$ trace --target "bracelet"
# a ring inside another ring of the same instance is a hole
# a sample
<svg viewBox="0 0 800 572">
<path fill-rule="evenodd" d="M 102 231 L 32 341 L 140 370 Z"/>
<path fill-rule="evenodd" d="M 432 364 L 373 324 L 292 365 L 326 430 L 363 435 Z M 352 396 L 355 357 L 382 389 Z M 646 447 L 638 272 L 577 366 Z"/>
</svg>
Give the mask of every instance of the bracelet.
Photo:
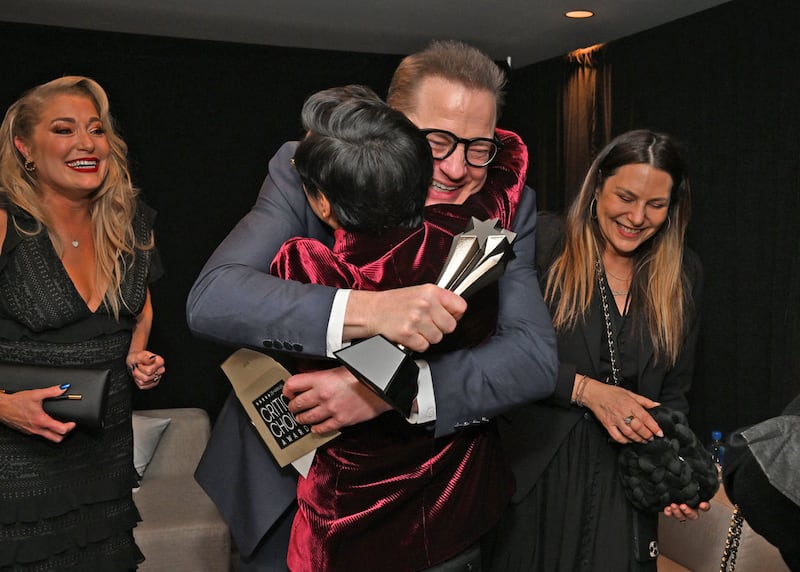
<svg viewBox="0 0 800 572">
<path fill-rule="evenodd" d="M 584 381 L 586 377 L 586 375 L 582 375 L 578 380 L 578 381 L 574 383 L 574 387 L 576 388 L 576 397 L 571 399 L 570 402 L 572 404 L 576 404 L 578 401 L 580 394 L 581 389 L 581 385 Z"/>
<path fill-rule="evenodd" d="M 578 386 L 575 399 L 574 398 L 574 403 L 581 407 L 585 406 L 582 400 L 583 393 L 587 384 L 588 379 L 587 375 L 582 375 L 578 382 Z"/>
</svg>

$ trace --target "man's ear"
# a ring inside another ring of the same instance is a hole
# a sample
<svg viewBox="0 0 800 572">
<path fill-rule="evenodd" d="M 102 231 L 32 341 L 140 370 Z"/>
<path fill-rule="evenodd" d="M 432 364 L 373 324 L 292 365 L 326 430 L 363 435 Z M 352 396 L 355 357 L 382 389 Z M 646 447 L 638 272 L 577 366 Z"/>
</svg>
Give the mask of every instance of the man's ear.
<svg viewBox="0 0 800 572">
<path fill-rule="evenodd" d="M 331 204 L 327 197 L 324 193 L 320 191 L 317 196 L 321 217 L 327 220 L 331 216 L 332 210 Z"/>
<path fill-rule="evenodd" d="M 320 218 L 328 225 L 335 229 L 339 228 L 340 226 L 337 216 L 333 211 L 332 206 L 326 195 L 320 190 L 318 197 L 320 212 Z"/>
<path fill-rule="evenodd" d="M 338 219 L 333 212 L 331 204 L 324 192 L 320 189 L 313 195 L 304 187 L 304 191 L 310 206 L 316 216 L 325 224 L 336 230 L 340 227 Z"/>
</svg>

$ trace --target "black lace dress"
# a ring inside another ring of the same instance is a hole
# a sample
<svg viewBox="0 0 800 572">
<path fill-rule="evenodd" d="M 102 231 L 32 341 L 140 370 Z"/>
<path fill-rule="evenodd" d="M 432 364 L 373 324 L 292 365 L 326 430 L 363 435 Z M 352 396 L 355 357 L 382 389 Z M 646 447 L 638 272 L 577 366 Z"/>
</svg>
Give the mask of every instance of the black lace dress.
<svg viewBox="0 0 800 572">
<path fill-rule="evenodd" d="M 132 570 L 144 559 L 133 541 L 132 530 L 140 519 L 130 493 L 137 480 L 132 457 L 131 398 L 132 384 L 125 363 L 136 315 L 144 306 L 148 282 L 158 271 L 156 250 L 140 251 L 128 262 L 123 286 L 120 319 L 116 320 L 102 305 L 92 313 L 74 286 L 45 231 L 31 237 L 17 232 L 14 221 L 26 229 L 36 227 L 32 219 L 14 207 L 3 203 L 0 196 L 0 206 L 9 212 L 8 229 L 0 258 L 0 358 L 1 362 L 66 367 L 110 368 L 112 372 L 104 429 L 96 430 L 77 428 L 60 444 L 23 434 L 0 423 L 0 570 L 35 571 L 90 570 L 94 572 Z M 140 203 L 134 222 L 138 240 L 147 242 L 155 213 Z"/>
</svg>

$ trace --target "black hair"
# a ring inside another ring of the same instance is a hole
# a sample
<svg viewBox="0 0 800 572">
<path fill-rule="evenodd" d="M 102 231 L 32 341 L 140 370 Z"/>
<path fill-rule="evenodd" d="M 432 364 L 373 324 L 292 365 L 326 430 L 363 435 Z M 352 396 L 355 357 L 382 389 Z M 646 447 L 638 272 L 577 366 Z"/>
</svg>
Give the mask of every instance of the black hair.
<svg viewBox="0 0 800 572">
<path fill-rule="evenodd" d="M 432 176 L 433 162 L 430 147 L 424 135 L 400 112 L 392 109 L 379 99 L 364 92 L 340 91 L 344 99 L 337 102 L 330 89 L 311 96 L 304 105 L 302 115 L 306 136 L 295 152 L 294 163 L 306 190 L 313 197 L 323 193 L 344 230 L 380 235 L 397 228 L 415 228 L 422 223 L 425 201 Z"/>
</svg>

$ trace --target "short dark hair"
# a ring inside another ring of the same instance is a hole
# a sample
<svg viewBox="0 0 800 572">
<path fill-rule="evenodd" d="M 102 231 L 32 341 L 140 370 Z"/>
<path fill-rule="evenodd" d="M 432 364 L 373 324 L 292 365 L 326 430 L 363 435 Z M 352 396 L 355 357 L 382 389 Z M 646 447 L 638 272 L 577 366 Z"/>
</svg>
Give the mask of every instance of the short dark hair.
<svg viewBox="0 0 800 572">
<path fill-rule="evenodd" d="M 346 97 L 337 103 L 330 89 L 310 96 L 304 104 L 302 118 L 307 134 L 295 152 L 294 163 L 306 190 L 312 197 L 322 193 L 329 200 L 333 212 L 344 230 L 379 235 L 397 228 L 415 228 L 422 223 L 425 201 L 432 176 L 433 160 L 427 139 L 402 113 L 389 107 L 377 97 Z M 340 95 L 348 96 L 348 91 L 340 91 Z"/>
<path fill-rule="evenodd" d="M 303 127 L 306 131 L 315 130 L 319 131 L 327 122 L 331 111 L 344 102 L 356 99 L 380 103 L 381 99 L 372 89 L 367 86 L 356 84 L 350 84 L 326 89 L 316 92 L 305 100 L 301 113 L 301 120 Z"/>
</svg>

